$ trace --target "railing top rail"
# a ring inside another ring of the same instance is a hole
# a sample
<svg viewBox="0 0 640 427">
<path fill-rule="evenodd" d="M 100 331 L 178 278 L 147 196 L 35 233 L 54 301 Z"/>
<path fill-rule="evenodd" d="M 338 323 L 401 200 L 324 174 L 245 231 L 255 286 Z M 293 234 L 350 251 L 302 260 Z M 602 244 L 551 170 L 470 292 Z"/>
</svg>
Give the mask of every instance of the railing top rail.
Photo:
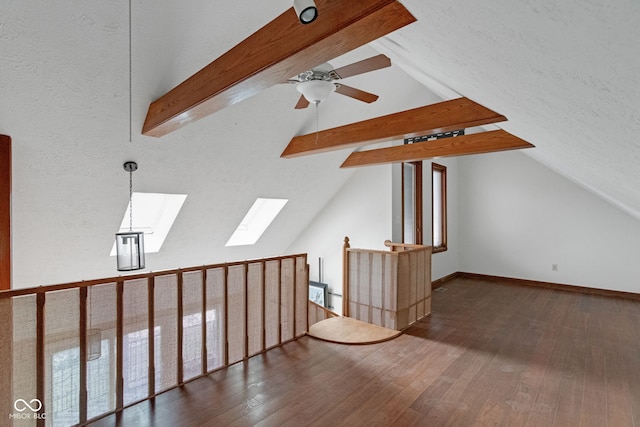
<svg viewBox="0 0 640 427">
<path fill-rule="evenodd" d="M 416 247 L 405 249 L 407 250 L 397 252 L 398 254 L 415 252 L 426 251 L 430 251 L 432 250 L 432 246 L 419 246 L 421 247 Z"/>
<path fill-rule="evenodd" d="M 399 254 L 399 252 L 396 252 L 384 250 L 378 250 L 359 248 L 349 248 L 348 247 L 347 252 L 351 252 L 358 253 L 356 252 L 366 253 L 370 253 L 388 255 L 397 257 Z"/>
<path fill-rule="evenodd" d="M 212 269 L 270 262 L 302 257 L 306 260 L 307 254 L 301 253 L 275 257 L 246 260 L 199 266 L 166 270 L 153 271 L 142 273 L 127 275 L 123 275 L 100 279 L 88 280 L 84 281 L 34 287 L 0 291 L 0 300 L 2 299 L 28 295 L 33 295 L 50 292 L 114 283 L 130 281 L 177 274 L 208 270 Z"/>
<path fill-rule="evenodd" d="M 346 250 L 347 252 L 362 253 L 368 253 L 388 255 L 397 257 L 402 255 L 404 253 L 408 253 L 420 251 L 431 250 L 432 246 L 420 246 L 413 247 L 402 251 L 381 250 L 377 250 L 357 248 L 347 248 Z"/>
<path fill-rule="evenodd" d="M 331 317 L 338 317 L 340 316 L 336 313 L 327 308 L 316 303 L 314 301 L 308 300 L 308 304 L 311 306 L 321 310 Z"/>
<path fill-rule="evenodd" d="M 428 247 L 430 246 L 418 244 L 400 243 L 396 243 L 389 241 L 391 240 L 386 240 L 384 243 L 386 247 L 389 247 L 391 251 L 395 251 L 394 252 L 410 250 L 423 249 Z"/>
</svg>

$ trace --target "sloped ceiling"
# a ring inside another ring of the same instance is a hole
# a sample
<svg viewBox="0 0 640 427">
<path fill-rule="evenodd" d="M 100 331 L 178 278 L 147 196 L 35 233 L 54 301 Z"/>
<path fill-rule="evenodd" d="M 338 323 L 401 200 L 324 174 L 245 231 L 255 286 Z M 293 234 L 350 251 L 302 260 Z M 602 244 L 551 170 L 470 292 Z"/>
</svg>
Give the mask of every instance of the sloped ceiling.
<svg viewBox="0 0 640 427">
<path fill-rule="evenodd" d="M 378 41 L 375 45 L 418 79 L 445 97 L 463 95 L 506 116 L 510 120 L 499 126 L 537 146 L 524 152 L 603 197 L 634 216 L 640 219 L 640 143 L 638 137 L 640 128 L 640 3 L 632 1 L 521 0 L 460 1 L 404 0 L 403 4 L 418 18 L 418 22 Z"/>
<path fill-rule="evenodd" d="M 347 152 L 339 152 L 288 160 L 278 157 L 293 135 L 316 131 L 315 110 L 293 110 L 298 95 L 293 86 L 280 85 L 157 140 L 139 134 L 149 103 L 292 6 L 289 0 L 258 2 L 250 0 L 218 1 L 132 0 L 131 93 L 129 83 L 129 1 L 97 2 L 70 1 L 60 2 L 5 0 L 0 5 L 0 132 L 13 137 L 14 165 L 13 224 L 14 285 L 19 287 L 115 275 L 115 260 L 108 255 L 128 199 L 128 177 L 121 167 L 124 160 L 136 160 L 141 168 L 134 176 L 135 191 L 189 194 L 186 202 L 160 253 L 149 255 L 147 263 L 152 270 L 279 254 L 288 246 L 354 172 L 338 169 Z M 464 95 L 508 117 L 501 127 L 539 147 L 527 153 L 640 218 L 639 130 L 640 70 L 640 4 L 630 1 L 613 2 L 494 0 L 480 2 L 407 0 L 402 2 L 419 21 L 382 39 L 330 62 L 335 68 L 383 52 L 392 58 L 393 67 L 350 79 L 344 83 L 380 95 L 378 102 L 368 105 L 334 94 L 318 111 L 320 130 Z M 224 244 L 256 197 L 283 197 L 291 200 L 256 246 L 225 249 Z"/>
</svg>

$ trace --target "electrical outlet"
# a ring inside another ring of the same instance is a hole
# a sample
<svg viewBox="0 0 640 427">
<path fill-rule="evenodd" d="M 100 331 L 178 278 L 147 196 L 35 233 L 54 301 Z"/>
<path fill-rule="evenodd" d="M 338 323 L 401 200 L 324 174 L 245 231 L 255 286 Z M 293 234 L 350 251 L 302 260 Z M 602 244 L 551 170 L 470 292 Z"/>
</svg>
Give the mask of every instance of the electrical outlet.
<svg viewBox="0 0 640 427">
<path fill-rule="evenodd" d="M 556 271 L 557 273 L 558 269 L 558 264 L 552 264 L 552 271 Z"/>
</svg>

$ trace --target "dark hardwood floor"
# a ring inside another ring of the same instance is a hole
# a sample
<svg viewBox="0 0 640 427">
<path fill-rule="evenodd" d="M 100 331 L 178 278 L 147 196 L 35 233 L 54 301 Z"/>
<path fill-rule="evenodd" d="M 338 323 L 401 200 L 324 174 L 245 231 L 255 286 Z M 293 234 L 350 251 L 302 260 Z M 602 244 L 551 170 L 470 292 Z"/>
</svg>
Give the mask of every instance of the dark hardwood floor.
<svg viewBox="0 0 640 427">
<path fill-rule="evenodd" d="M 91 426 L 283 426 L 358 426 L 612 426 L 640 426 L 640 301 L 457 278 L 445 284 L 446 291 L 433 293 L 433 314 L 411 327 L 396 340 L 362 347 L 326 343 L 306 337 L 156 397 L 155 402 L 144 402 L 125 410 L 120 417 L 113 416 L 97 421 Z"/>
</svg>

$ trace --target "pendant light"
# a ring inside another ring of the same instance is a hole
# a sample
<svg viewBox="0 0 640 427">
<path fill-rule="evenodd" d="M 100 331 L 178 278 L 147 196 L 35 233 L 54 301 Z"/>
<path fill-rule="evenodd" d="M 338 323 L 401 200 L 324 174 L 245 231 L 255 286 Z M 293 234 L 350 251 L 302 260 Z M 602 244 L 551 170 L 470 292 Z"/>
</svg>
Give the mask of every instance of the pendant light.
<svg viewBox="0 0 640 427">
<path fill-rule="evenodd" d="M 129 210 L 130 224 L 129 231 L 116 233 L 117 267 L 118 271 L 129 271 L 143 269 L 145 268 L 144 241 L 144 232 L 137 232 L 132 230 L 133 219 L 132 198 L 133 191 L 132 180 L 132 173 L 137 170 L 137 163 L 130 161 L 124 163 L 123 167 L 129 174 Z"/>
</svg>

